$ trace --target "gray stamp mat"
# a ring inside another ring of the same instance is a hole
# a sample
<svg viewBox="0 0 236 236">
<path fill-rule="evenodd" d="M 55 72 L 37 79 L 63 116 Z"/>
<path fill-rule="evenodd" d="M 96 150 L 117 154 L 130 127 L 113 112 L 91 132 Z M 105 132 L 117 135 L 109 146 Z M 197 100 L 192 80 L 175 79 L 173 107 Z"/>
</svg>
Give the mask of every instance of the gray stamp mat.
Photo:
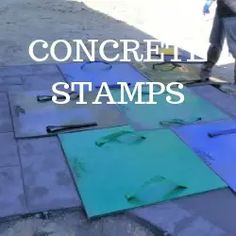
<svg viewBox="0 0 236 236">
<path fill-rule="evenodd" d="M 75 100 L 71 100 L 67 105 L 57 105 L 50 100 L 41 102 L 37 101 L 39 96 L 52 96 L 46 91 L 31 91 L 33 92 L 15 93 L 9 93 L 10 102 L 14 125 L 15 137 L 18 138 L 34 137 L 55 135 L 58 132 L 52 132 L 48 130 L 48 126 L 62 126 L 66 128 L 62 131 L 71 131 L 70 126 L 78 126 L 78 128 L 73 130 L 81 130 L 89 128 L 101 128 L 122 125 L 126 123 L 125 119 L 116 106 L 103 103 L 102 105 L 94 105 L 90 103 L 94 101 L 96 93 L 87 94 L 85 99 L 89 103 L 86 105 L 78 105 Z M 90 123 L 95 123 L 98 125 L 83 128 L 79 126 L 88 124 Z"/>
</svg>

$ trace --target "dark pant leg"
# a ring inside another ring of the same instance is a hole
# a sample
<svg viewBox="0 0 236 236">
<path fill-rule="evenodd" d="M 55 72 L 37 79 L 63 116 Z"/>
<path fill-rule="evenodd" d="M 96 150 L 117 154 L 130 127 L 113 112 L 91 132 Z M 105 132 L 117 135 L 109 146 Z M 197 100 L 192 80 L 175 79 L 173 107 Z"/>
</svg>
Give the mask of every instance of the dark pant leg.
<svg viewBox="0 0 236 236">
<path fill-rule="evenodd" d="M 235 61 L 234 64 L 234 84 L 236 84 L 236 54 L 234 55 L 233 56 Z"/>
<path fill-rule="evenodd" d="M 207 61 L 203 64 L 200 75 L 201 79 L 208 79 L 211 75 L 211 73 L 212 69 L 219 59 L 222 49 L 224 41 L 225 36 L 224 25 L 222 19 L 217 16 L 219 15 L 216 15 L 214 21 L 210 37 L 210 44 L 207 55 Z"/>
</svg>

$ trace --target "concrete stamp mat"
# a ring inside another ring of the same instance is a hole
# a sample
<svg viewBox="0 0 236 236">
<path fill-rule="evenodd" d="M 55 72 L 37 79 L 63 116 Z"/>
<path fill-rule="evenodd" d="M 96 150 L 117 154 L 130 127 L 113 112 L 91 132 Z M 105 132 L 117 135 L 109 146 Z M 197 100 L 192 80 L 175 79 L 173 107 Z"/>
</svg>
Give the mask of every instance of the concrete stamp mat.
<svg viewBox="0 0 236 236">
<path fill-rule="evenodd" d="M 184 124 L 207 122 L 218 120 L 227 119 L 229 116 L 211 103 L 199 96 L 194 93 L 187 88 L 181 91 L 184 94 L 185 98 L 184 102 L 180 104 L 176 105 L 171 104 L 166 101 L 168 94 L 164 93 L 158 96 L 156 100 L 158 104 L 146 105 L 147 104 L 138 105 L 133 101 L 126 104 L 118 104 L 119 109 L 123 112 L 129 121 L 132 126 L 136 129 L 142 129 L 140 130 L 160 128 L 174 126 L 180 126 Z M 149 101 L 149 92 L 148 88 L 144 88 L 147 90 L 143 90 L 142 101 Z M 115 100 L 120 100 L 120 92 L 117 90 L 113 90 L 112 94 Z"/>
<path fill-rule="evenodd" d="M 122 127 L 61 134 L 59 136 L 61 142 L 69 165 L 74 175 L 74 179 L 87 213 L 88 217 L 94 217 L 121 211 L 164 201 L 172 200 L 176 198 L 225 187 L 225 183 L 217 176 L 170 130 L 160 130 L 140 132 L 136 132 L 128 126 Z M 172 149 L 168 148 L 171 142 Z"/>
<path fill-rule="evenodd" d="M 213 122 L 205 124 L 192 125 L 175 128 L 174 131 L 197 155 L 217 174 L 223 179 L 232 190 L 236 193 L 236 122 L 232 120 L 225 120 L 223 121 Z"/>
<path fill-rule="evenodd" d="M 18 138 L 34 137 L 55 135 L 58 132 L 51 132 L 46 128 L 49 126 L 59 126 L 82 125 L 90 123 L 96 123 L 98 125 L 84 128 L 79 128 L 76 130 L 81 130 L 91 128 L 99 128 L 106 127 L 123 125 L 126 123 L 125 119 L 119 111 L 117 107 L 113 105 L 108 105 L 104 103 L 100 105 L 95 105 L 91 104 L 95 99 L 96 93 L 87 94 L 85 99 L 89 103 L 85 105 L 78 105 L 75 100 L 72 100 L 64 106 L 55 104 L 50 100 L 45 102 L 39 102 L 37 99 L 38 96 L 52 96 L 48 91 L 31 91 L 33 92 L 21 93 L 10 93 L 9 95 L 14 125 L 15 137 Z M 72 131 L 70 130 L 65 130 L 63 131 Z"/>
<path fill-rule="evenodd" d="M 130 83 L 131 86 L 138 82 L 146 82 L 147 78 L 142 75 L 138 70 L 130 64 L 126 63 L 108 63 L 100 61 L 94 62 L 75 63 L 69 64 L 57 64 L 60 69 L 67 82 L 76 82 L 80 81 L 81 82 L 85 81 L 88 82 L 92 82 L 95 88 L 100 87 L 102 82 L 107 82 L 109 86 L 115 86 L 119 82 L 125 82 Z"/>
</svg>

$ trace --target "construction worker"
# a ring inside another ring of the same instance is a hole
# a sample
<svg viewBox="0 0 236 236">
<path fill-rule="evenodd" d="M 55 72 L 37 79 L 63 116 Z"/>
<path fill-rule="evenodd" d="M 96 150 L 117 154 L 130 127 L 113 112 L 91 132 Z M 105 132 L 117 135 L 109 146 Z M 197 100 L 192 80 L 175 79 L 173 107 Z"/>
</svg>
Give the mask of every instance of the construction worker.
<svg viewBox="0 0 236 236">
<path fill-rule="evenodd" d="M 207 0 L 204 6 L 203 11 L 204 15 L 209 13 L 210 8 L 213 2 L 217 1 L 217 7 L 214 21 L 210 37 L 210 46 L 208 50 L 207 57 L 207 61 L 203 65 L 201 69 L 200 76 L 202 80 L 208 80 L 211 75 L 212 69 L 217 62 L 220 56 L 225 38 L 226 38 L 229 49 L 229 51 L 233 56 L 235 60 L 234 79 L 234 84 L 236 84 L 236 0 L 211 0 Z"/>
</svg>

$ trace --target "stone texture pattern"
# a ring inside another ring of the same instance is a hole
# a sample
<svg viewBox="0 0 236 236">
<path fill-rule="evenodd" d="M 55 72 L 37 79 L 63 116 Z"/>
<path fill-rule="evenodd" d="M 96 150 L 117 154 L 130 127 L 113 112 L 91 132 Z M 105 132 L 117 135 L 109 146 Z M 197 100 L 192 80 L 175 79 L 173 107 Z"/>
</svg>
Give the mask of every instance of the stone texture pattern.
<svg viewBox="0 0 236 236">
<path fill-rule="evenodd" d="M 32 217 L 20 218 L 19 220 L 0 225 L 0 235 L 24 235 L 110 235 L 125 235 L 150 236 L 155 235 L 206 236 L 204 235 L 223 236 L 236 235 L 236 226 L 234 222 L 236 214 L 236 198 L 230 190 L 224 189 L 184 198 L 169 202 L 133 210 L 125 213 L 93 220 L 88 220 L 84 212 L 70 172 L 57 137 L 26 139 L 15 140 L 7 92 L 12 91 L 27 91 L 37 89 L 45 89 L 56 81 L 64 81 L 54 65 L 41 65 L 39 66 L 5 67 L 0 69 L 0 78 L 11 78 L 10 83 L 5 79 L 1 79 L 0 96 L 0 142 L 1 146 L 0 155 L 0 213 L 1 221 L 10 216 L 41 212 Z M 207 98 L 212 94 L 216 94 L 213 100 L 217 97 L 218 91 L 211 87 L 210 92 L 203 96 Z M 215 104 L 223 107 L 226 103 L 219 98 Z M 233 102 L 235 98 L 222 95 Z M 203 90 L 194 87 L 195 92 Z M 50 210 L 60 210 L 54 213 Z"/>
</svg>

